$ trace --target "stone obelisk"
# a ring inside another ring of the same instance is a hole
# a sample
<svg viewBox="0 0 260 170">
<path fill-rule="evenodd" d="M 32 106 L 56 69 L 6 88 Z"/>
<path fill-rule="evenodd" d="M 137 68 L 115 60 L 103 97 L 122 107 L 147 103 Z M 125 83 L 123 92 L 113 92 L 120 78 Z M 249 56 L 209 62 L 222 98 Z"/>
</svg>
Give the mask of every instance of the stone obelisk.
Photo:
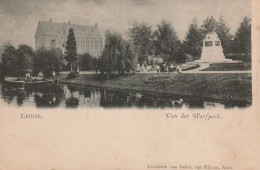
<svg viewBox="0 0 260 170">
<path fill-rule="evenodd" d="M 211 32 L 207 34 L 204 41 L 203 40 L 203 45 L 202 52 L 200 60 L 197 61 L 200 62 L 207 62 L 211 63 L 226 62 L 231 60 L 225 59 L 225 58 L 222 47 L 221 43 L 216 32 Z"/>
</svg>

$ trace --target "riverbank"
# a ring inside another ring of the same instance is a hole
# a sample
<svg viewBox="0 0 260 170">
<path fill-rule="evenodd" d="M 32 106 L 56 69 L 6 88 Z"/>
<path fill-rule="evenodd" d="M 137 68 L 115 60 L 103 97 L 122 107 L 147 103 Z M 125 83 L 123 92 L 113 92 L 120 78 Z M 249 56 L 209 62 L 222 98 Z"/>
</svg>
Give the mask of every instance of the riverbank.
<svg viewBox="0 0 260 170">
<path fill-rule="evenodd" d="M 251 70 L 252 65 L 251 62 L 245 62 L 241 63 L 213 63 L 209 65 L 210 66 L 202 70 L 203 71 L 234 71 L 241 70 L 239 71 L 244 70 Z"/>
<path fill-rule="evenodd" d="M 163 74 L 150 73 L 145 74 L 136 74 L 131 76 L 119 77 L 115 78 L 111 80 L 98 80 L 95 78 L 96 74 L 87 74 L 81 75 L 74 79 L 69 80 L 65 79 L 66 75 L 61 75 L 57 77 L 60 83 L 91 86 L 116 90 L 132 91 L 136 91 L 150 93 L 158 93 L 168 95 L 189 96 L 213 100 L 216 101 L 241 102 L 252 103 L 252 91 L 251 74 L 245 73 L 244 74 L 238 73 L 220 73 L 212 74 L 208 73 L 202 74 L 191 73 L 179 74 L 171 74 L 168 79 L 163 81 L 159 81 L 148 83 L 145 80 L 154 76 L 162 75 Z"/>
</svg>

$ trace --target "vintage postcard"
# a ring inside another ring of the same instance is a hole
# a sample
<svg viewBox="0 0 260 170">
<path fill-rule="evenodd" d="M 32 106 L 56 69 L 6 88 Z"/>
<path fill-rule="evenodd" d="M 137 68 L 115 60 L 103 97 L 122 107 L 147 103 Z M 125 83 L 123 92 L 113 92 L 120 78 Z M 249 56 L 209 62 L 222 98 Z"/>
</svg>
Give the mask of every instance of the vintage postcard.
<svg viewBox="0 0 260 170">
<path fill-rule="evenodd" d="M 147 169 L 192 170 L 260 170 L 259 102 L 260 25 L 259 16 L 260 2 L 255 0 L 94 0 L 0 0 L 0 16 L 1 20 L 0 43 L 0 170 L 19 169 L 60 170 L 142 170 Z"/>
</svg>

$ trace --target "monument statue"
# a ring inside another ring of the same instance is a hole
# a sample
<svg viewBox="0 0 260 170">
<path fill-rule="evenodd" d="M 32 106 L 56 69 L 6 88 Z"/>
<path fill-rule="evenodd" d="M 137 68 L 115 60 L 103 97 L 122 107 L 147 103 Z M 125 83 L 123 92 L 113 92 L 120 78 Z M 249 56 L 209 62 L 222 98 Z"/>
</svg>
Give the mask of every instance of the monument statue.
<svg viewBox="0 0 260 170">
<path fill-rule="evenodd" d="M 200 60 L 197 61 L 200 62 L 207 62 L 211 63 L 222 62 L 226 62 L 230 61 L 229 59 L 225 59 L 225 57 L 223 53 L 223 49 L 222 48 L 221 43 L 216 32 L 211 32 L 207 34 L 203 42 L 203 45 L 202 52 Z"/>
</svg>

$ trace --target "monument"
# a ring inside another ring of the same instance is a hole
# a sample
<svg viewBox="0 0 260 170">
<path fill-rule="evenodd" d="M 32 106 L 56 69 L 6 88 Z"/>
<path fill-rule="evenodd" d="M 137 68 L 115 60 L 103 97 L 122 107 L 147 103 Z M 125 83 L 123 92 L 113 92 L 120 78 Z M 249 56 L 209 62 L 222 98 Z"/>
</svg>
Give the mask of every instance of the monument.
<svg viewBox="0 0 260 170">
<path fill-rule="evenodd" d="M 201 57 L 197 62 L 202 62 L 215 63 L 228 62 L 233 61 L 229 59 L 225 59 L 225 58 L 221 44 L 221 43 L 216 32 L 211 32 L 207 34 L 203 42 L 203 45 Z"/>
</svg>

